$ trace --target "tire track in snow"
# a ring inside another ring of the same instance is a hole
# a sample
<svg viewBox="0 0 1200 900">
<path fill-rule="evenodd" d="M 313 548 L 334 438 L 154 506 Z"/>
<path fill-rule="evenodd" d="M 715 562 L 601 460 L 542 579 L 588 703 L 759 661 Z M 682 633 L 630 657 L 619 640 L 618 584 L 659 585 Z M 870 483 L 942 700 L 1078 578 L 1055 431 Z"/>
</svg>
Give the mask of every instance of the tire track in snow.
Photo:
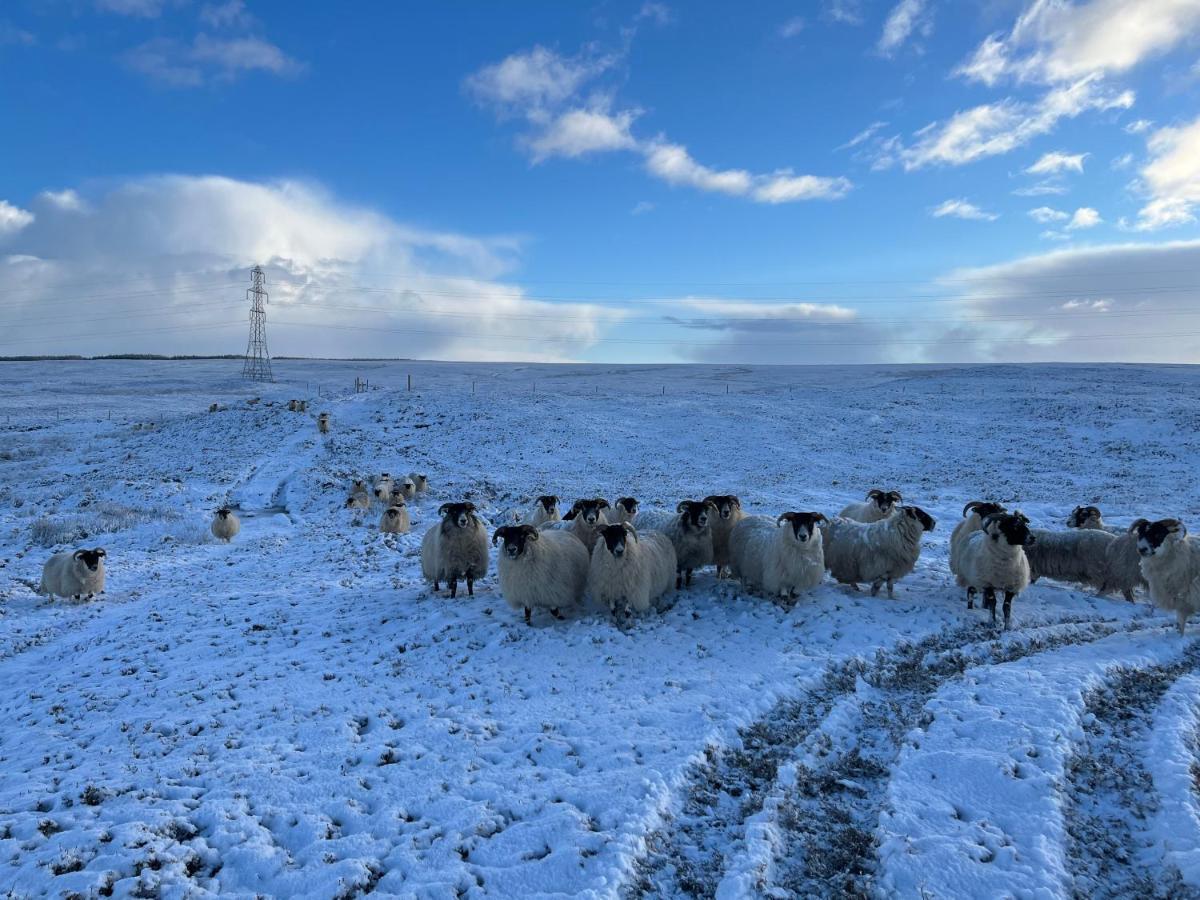
<svg viewBox="0 0 1200 900">
<path fill-rule="evenodd" d="M 979 663 L 1000 664 L 1072 644 L 1096 641 L 1117 631 L 1116 621 L 1087 617 L 1005 634 L 983 629 L 991 637 L 980 641 L 981 626 L 972 625 L 878 653 L 873 661 L 853 659 L 834 667 L 812 691 L 780 702 L 770 713 L 741 732 L 739 745 L 723 749 L 708 748 L 705 760 L 689 777 L 679 811 L 646 839 L 646 852 L 637 863 L 625 897 L 712 897 L 720 893 L 761 894 L 770 879 L 783 896 L 870 895 L 875 831 L 890 766 L 928 699 L 946 682 Z M 808 763 L 790 764 L 810 741 Z M 791 860 L 770 873 L 772 857 Z M 848 727 L 853 730 L 836 738 L 825 732 Z"/>
<path fill-rule="evenodd" d="M 1200 898 L 1200 891 L 1183 883 L 1179 873 L 1151 844 L 1148 828 L 1160 806 L 1151 775 L 1143 760 L 1155 711 L 1167 692 L 1181 677 L 1200 668 L 1200 643 L 1194 643 L 1176 663 L 1151 668 L 1118 670 L 1111 682 L 1087 697 L 1083 740 L 1067 767 L 1067 793 L 1064 816 L 1068 835 L 1067 854 L 1074 879 L 1073 894 L 1078 897 Z"/>
</svg>

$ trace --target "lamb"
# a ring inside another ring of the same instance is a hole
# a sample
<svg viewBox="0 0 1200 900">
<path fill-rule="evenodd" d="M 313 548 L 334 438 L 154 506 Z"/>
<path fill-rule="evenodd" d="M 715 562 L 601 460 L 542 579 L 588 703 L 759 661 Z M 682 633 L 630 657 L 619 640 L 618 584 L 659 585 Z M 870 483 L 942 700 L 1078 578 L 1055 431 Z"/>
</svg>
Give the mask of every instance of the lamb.
<svg viewBox="0 0 1200 900">
<path fill-rule="evenodd" d="M 811 589 L 822 581 L 825 569 L 822 537 L 818 531 L 818 523 L 828 521 L 823 514 L 816 512 L 785 512 L 773 521 L 767 516 L 744 517 L 733 529 L 729 539 L 732 575 L 740 578 L 747 589 L 758 588 L 770 596 L 792 598 L 799 592 Z"/>
<path fill-rule="evenodd" d="M 215 537 L 228 543 L 240 532 L 240 521 L 230 508 L 222 507 L 216 511 L 215 517 L 211 525 L 211 532 Z"/>
<path fill-rule="evenodd" d="M 710 518 L 715 512 L 715 505 L 704 501 L 685 500 L 678 504 L 675 514 L 659 511 L 644 511 L 638 514 L 638 533 L 650 530 L 660 531 L 668 537 L 675 549 L 677 572 L 676 589 L 683 587 L 685 583 L 690 586 L 694 570 L 713 563 L 713 543 Z"/>
<path fill-rule="evenodd" d="M 959 585 L 967 589 L 967 597 L 969 608 L 973 608 L 974 591 L 969 588 L 962 574 L 962 564 L 961 555 L 971 535 L 981 529 L 983 519 L 990 515 L 1007 512 L 1006 508 L 998 503 L 986 501 L 970 501 L 963 507 L 963 519 L 955 526 L 950 537 L 949 566 Z"/>
<path fill-rule="evenodd" d="M 492 544 L 503 541 L 503 546 L 498 556 L 497 569 L 501 592 L 506 602 L 514 611 L 523 610 L 526 624 L 530 624 L 533 608 L 546 608 L 555 619 L 563 619 L 561 608 L 578 604 L 582 599 L 588 576 L 588 552 L 580 542 L 567 532 L 550 530 L 542 531 L 530 524 L 501 526 L 493 535 Z"/>
<path fill-rule="evenodd" d="M 330 430 L 330 414 L 327 412 L 323 412 L 318 415 L 317 422 L 318 430 L 320 434 L 328 434 Z"/>
<path fill-rule="evenodd" d="M 1108 591 L 1108 554 L 1115 539 L 1109 532 L 1093 529 L 1073 529 L 1062 531 L 1036 529 L 1032 532 L 1035 540 L 1025 551 L 1029 563 L 1031 584 L 1042 578 L 1077 583 L 1091 587 L 1102 593 Z"/>
<path fill-rule="evenodd" d="M 704 502 L 713 504 L 718 514 L 711 524 L 714 560 L 719 580 L 723 575 L 724 570 L 727 574 L 730 564 L 730 551 L 729 546 L 730 536 L 735 526 L 747 516 L 741 509 L 740 499 L 734 495 L 712 495 L 705 498 Z"/>
<path fill-rule="evenodd" d="M 653 531 L 638 531 L 628 522 L 602 526 L 599 533 L 600 537 L 592 551 L 587 580 L 588 592 L 596 602 L 606 604 L 613 615 L 619 605 L 626 614 L 645 612 L 669 590 L 677 571 L 677 561 L 673 544 L 665 534 Z"/>
<path fill-rule="evenodd" d="M 840 513 L 840 517 L 864 523 L 872 523 L 889 517 L 893 512 L 897 504 L 901 503 L 903 499 L 901 493 L 895 490 L 883 491 L 877 488 L 873 488 L 867 492 L 865 501 L 848 504 Z"/>
<path fill-rule="evenodd" d="M 610 507 L 606 499 L 600 498 L 577 500 L 559 522 L 546 522 L 539 527 L 544 530 L 549 529 L 564 530 L 574 535 L 590 552 L 596 542 L 598 529 L 608 523 L 604 510 Z"/>
<path fill-rule="evenodd" d="M 106 551 L 99 547 L 89 550 L 65 551 L 52 555 L 44 565 L 39 592 L 52 598 L 57 597 L 79 599 L 85 596 L 88 600 L 105 590 L 105 563 Z"/>
<path fill-rule="evenodd" d="M 429 488 L 427 475 L 414 472 L 409 474 L 408 478 L 412 480 L 416 493 L 426 493 Z"/>
<path fill-rule="evenodd" d="M 562 517 L 558 508 L 559 498 L 555 495 L 542 495 L 537 498 L 532 507 L 521 517 L 520 522 L 537 528 L 546 523 L 561 521 Z"/>
<path fill-rule="evenodd" d="M 391 477 L 389 473 L 383 472 L 374 482 L 372 491 L 375 499 L 386 502 L 388 501 L 391 495 L 393 484 Z"/>
<path fill-rule="evenodd" d="M 1192 613 L 1200 611 L 1200 546 L 1187 535 L 1187 529 L 1179 519 L 1170 518 L 1152 522 L 1140 519 L 1136 529 L 1138 551 L 1141 559 L 1141 570 L 1148 584 L 1151 601 L 1156 606 L 1176 613 L 1179 635 L 1184 635 L 1188 619 Z"/>
<path fill-rule="evenodd" d="M 1104 523 L 1100 509 L 1093 505 L 1076 507 L 1068 517 L 1066 524 L 1071 528 L 1099 530 L 1115 535 L 1115 541 L 1108 546 L 1106 557 L 1108 589 L 1120 591 L 1126 601 L 1133 602 L 1135 588 L 1146 586 L 1146 581 L 1141 572 L 1136 533 L 1137 525 L 1148 520 L 1138 518 L 1126 529 L 1115 528 Z"/>
<path fill-rule="evenodd" d="M 889 599 L 894 597 L 894 582 L 912 572 L 919 557 L 922 534 L 935 528 L 936 521 L 923 510 L 915 506 L 900 506 L 892 517 L 871 523 L 863 523 L 837 516 L 822 527 L 825 566 L 839 583 L 847 583 L 857 590 L 859 582 L 871 582 L 871 596 L 877 595 L 880 587 L 886 582 Z"/>
<path fill-rule="evenodd" d="M 442 579 L 449 582 L 451 599 L 457 596 L 457 582 L 460 577 L 466 580 L 468 595 L 473 596 L 473 582 L 487 574 L 489 556 L 487 527 L 476 513 L 474 504 L 469 502 L 445 503 L 437 510 L 442 520 L 427 531 L 422 542 L 421 558 L 424 577 L 432 583 L 434 591 L 439 591 Z"/>
<path fill-rule="evenodd" d="M 636 518 L 638 511 L 639 503 L 637 499 L 633 497 L 619 497 L 613 505 L 613 521 L 619 524 L 627 522 L 633 523 Z"/>
<path fill-rule="evenodd" d="M 983 518 L 981 530 L 971 534 L 961 552 L 962 579 L 968 586 L 968 608 L 972 608 L 974 594 L 978 589 L 983 591 L 983 607 L 991 612 L 992 623 L 996 618 L 996 591 L 1004 591 L 1003 613 L 1005 630 L 1009 628 L 1012 600 L 1029 585 L 1031 575 L 1026 550 L 1038 540 L 1028 527 L 1028 519 L 1018 511 L 1013 513 L 994 513 Z"/>
<path fill-rule="evenodd" d="M 385 510 L 380 520 L 380 532 L 386 534 L 401 534 L 408 533 L 410 529 L 410 517 L 406 506 L 402 500 L 399 504 L 394 503 Z"/>
</svg>

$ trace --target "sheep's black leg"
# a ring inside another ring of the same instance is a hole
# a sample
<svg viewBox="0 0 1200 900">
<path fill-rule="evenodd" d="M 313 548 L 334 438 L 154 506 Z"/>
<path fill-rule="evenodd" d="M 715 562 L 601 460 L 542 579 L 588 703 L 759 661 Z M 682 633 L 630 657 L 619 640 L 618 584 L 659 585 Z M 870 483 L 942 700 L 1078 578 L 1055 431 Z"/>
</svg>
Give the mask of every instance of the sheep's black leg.
<svg viewBox="0 0 1200 900">
<path fill-rule="evenodd" d="M 676 589 L 678 590 L 682 588 L 683 584 L 683 577 L 682 570 L 677 570 Z"/>
<path fill-rule="evenodd" d="M 996 618 L 996 599 L 995 592 L 993 588 L 988 587 L 984 588 L 983 601 L 983 608 L 991 612 L 991 619 L 994 625 Z"/>
<path fill-rule="evenodd" d="M 440 591 L 440 585 L 439 581 L 436 577 L 433 582 L 433 590 L 436 594 L 436 592 Z"/>
<path fill-rule="evenodd" d="M 524 607 L 524 618 L 527 625 L 531 625 L 531 609 L 528 607 Z"/>
<path fill-rule="evenodd" d="M 974 604 L 976 591 L 976 588 L 972 587 L 967 587 L 967 607 L 969 610 L 974 608 Z"/>
<path fill-rule="evenodd" d="M 473 597 L 473 591 L 474 579 L 473 575 L 468 575 L 466 579 L 467 587 L 468 591 L 468 595 Z"/>
<path fill-rule="evenodd" d="M 882 581 L 872 581 L 870 592 L 871 597 L 877 596 L 877 595 L 882 584 Z"/>
<path fill-rule="evenodd" d="M 692 581 L 693 571 L 692 569 L 687 569 L 686 572 L 685 582 L 686 586 L 690 587 Z"/>
<path fill-rule="evenodd" d="M 458 582 L 456 577 L 452 577 L 448 579 L 450 590 L 450 598 L 456 598 L 457 592 L 457 586 Z"/>
<path fill-rule="evenodd" d="M 1008 630 L 1010 626 L 1011 607 L 1014 594 L 1010 591 L 1005 591 L 1003 606 L 1004 629 Z"/>
<path fill-rule="evenodd" d="M 1126 601 L 1132 603 L 1134 602 L 1134 598 L 1132 590 L 1123 590 L 1123 596 Z"/>
<path fill-rule="evenodd" d="M 887 580 L 887 594 L 889 599 L 894 599 L 894 583 L 893 579 L 889 578 Z"/>
<path fill-rule="evenodd" d="M 558 620 L 562 620 L 565 618 L 557 607 L 550 609 L 551 614 L 554 618 Z"/>
</svg>

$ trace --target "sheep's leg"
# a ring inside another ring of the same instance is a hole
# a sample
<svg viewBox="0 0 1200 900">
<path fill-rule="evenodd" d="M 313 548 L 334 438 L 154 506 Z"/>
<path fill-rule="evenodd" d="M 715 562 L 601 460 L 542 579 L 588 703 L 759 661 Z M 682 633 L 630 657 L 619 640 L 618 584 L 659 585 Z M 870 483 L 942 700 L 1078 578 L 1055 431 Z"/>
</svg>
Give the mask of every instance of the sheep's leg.
<svg viewBox="0 0 1200 900">
<path fill-rule="evenodd" d="M 448 580 L 450 591 L 450 598 L 456 598 L 458 581 L 456 576 L 451 576 Z"/>
<path fill-rule="evenodd" d="M 473 592 L 474 578 L 473 574 L 468 574 L 466 577 L 467 588 L 469 596 L 473 597 Z"/>
<path fill-rule="evenodd" d="M 554 618 L 558 620 L 562 620 L 565 618 L 557 607 L 555 607 L 550 609 L 551 614 Z"/>
<path fill-rule="evenodd" d="M 433 591 L 436 593 L 440 591 L 440 586 L 439 579 L 435 577 L 433 581 Z"/>
<path fill-rule="evenodd" d="M 677 570 L 676 587 L 677 590 L 681 589 L 683 585 L 683 569 Z"/>
<path fill-rule="evenodd" d="M 1189 617 L 1189 613 L 1183 610 L 1177 611 L 1177 625 L 1179 633 L 1181 637 L 1185 634 L 1186 625 Z"/>
<path fill-rule="evenodd" d="M 996 620 L 996 600 L 994 588 L 986 587 L 983 593 L 983 609 L 990 611 L 993 625 Z"/>
<path fill-rule="evenodd" d="M 849 582 L 850 587 L 854 590 L 856 591 L 860 591 L 860 588 L 857 582 Z"/>
<path fill-rule="evenodd" d="M 969 610 L 974 608 L 976 589 L 975 587 L 967 587 L 967 607 Z"/>
<path fill-rule="evenodd" d="M 893 579 L 889 577 L 886 582 L 887 590 L 887 594 L 889 599 L 894 599 L 894 583 Z"/>
<path fill-rule="evenodd" d="M 879 590 L 883 583 L 882 579 L 873 581 L 871 587 L 870 591 L 870 595 L 873 597 L 878 595 Z"/>
<path fill-rule="evenodd" d="M 531 625 L 531 609 L 527 605 L 524 609 L 524 617 L 526 625 Z"/>
<path fill-rule="evenodd" d="M 688 568 L 686 572 L 685 582 L 686 586 L 690 587 L 692 582 L 693 569 Z"/>
<path fill-rule="evenodd" d="M 1127 589 L 1123 591 L 1123 596 L 1126 601 L 1132 603 L 1134 602 L 1134 597 L 1133 593 L 1131 589 Z"/>
<path fill-rule="evenodd" d="M 1010 628 L 1011 610 L 1012 601 L 1014 597 L 1014 593 L 1010 591 L 1005 591 L 1003 606 L 1004 627 L 1006 631 Z"/>
</svg>

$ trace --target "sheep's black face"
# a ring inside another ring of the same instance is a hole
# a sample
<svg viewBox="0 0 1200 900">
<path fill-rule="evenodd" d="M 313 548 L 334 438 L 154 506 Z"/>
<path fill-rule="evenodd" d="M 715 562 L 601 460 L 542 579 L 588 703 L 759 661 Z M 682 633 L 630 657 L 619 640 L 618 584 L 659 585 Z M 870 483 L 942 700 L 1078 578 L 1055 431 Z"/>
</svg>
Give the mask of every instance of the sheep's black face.
<svg viewBox="0 0 1200 900">
<path fill-rule="evenodd" d="M 1002 513 L 991 515 L 985 523 L 984 530 L 994 540 L 998 541 L 1002 539 L 1011 546 L 1026 546 L 1035 543 L 1035 538 L 1028 526 L 1028 519 L 1020 513 L 1012 514 Z"/>
<path fill-rule="evenodd" d="M 570 518 L 577 516 L 582 517 L 585 522 L 590 525 L 595 525 L 599 522 L 602 510 L 610 507 L 606 499 L 600 498 L 594 499 L 584 499 L 576 501 L 572 509 L 573 514 Z"/>
<path fill-rule="evenodd" d="M 228 508 L 220 508 L 216 513 L 219 518 L 223 520 L 227 519 L 231 514 L 231 510 Z"/>
<path fill-rule="evenodd" d="M 406 503 L 403 491 L 401 489 L 395 488 L 390 493 L 389 500 L 392 507 L 404 507 Z"/>
<path fill-rule="evenodd" d="M 807 543 L 817 531 L 818 523 L 827 521 L 826 517 L 818 512 L 788 512 L 781 515 L 777 521 L 781 523 L 787 522 L 792 529 L 795 539 L 800 543 Z"/>
<path fill-rule="evenodd" d="M 713 495 L 706 498 L 704 502 L 713 504 L 720 518 L 726 520 L 730 519 L 733 514 L 735 509 L 740 509 L 740 502 L 739 498 L 733 495 Z"/>
<path fill-rule="evenodd" d="M 904 515 L 919 522 L 925 532 L 934 530 L 936 522 L 930 515 L 920 508 L 915 506 L 902 506 L 900 508 Z"/>
<path fill-rule="evenodd" d="M 606 547 L 614 558 L 621 559 L 625 553 L 627 541 L 630 535 L 629 530 L 622 524 L 606 526 L 600 529 L 599 534 L 603 537 Z"/>
<path fill-rule="evenodd" d="M 897 504 L 901 503 L 903 498 L 900 492 L 894 490 L 885 492 L 879 489 L 871 489 L 867 495 L 867 499 L 871 500 L 883 514 L 889 515 Z"/>
<path fill-rule="evenodd" d="M 401 513 L 401 509 L 393 506 L 386 510 L 386 514 L 389 519 L 394 520 L 398 519 Z"/>
<path fill-rule="evenodd" d="M 468 502 L 442 504 L 438 512 L 443 516 L 444 522 L 456 527 L 465 529 L 473 523 L 475 504 Z"/>
<path fill-rule="evenodd" d="M 980 501 L 971 501 L 963 508 L 963 517 L 966 517 L 973 512 L 978 515 L 983 519 L 993 515 L 1007 513 L 1006 508 L 1001 504 L 992 502 Z"/>
<path fill-rule="evenodd" d="M 496 531 L 493 537 L 493 545 L 499 541 L 503 541 L 502 552 L 510 559 L 517 559 L 523 555 L 529 542 L 539 540 L 539 533 L 535 527 L 527 525 L 518 526 L 503 526 Z"/>
<path fill-rule="evenodd" d="M 630 497 L 621 497 L 616 502 L 617 506 L 625 510 L 626 514 L 631 517 L 636 516 L 638 509 L 638 502 L 636 498 Z"/>
<path fill-rule="evenodd" d="M 79 550 L 74 553 L 74 558 L 79 561 L 82 561 L 88 570 L 92 572 L 97 572 L 101 560 L 107 555 L 103 549 L 97 548 L 89 550 Z"/>
<path fill-rule="evenodd" d="M 1153 557 L 1164 550 L 1172 536 L 1181 537 L 1186 535 L 1186 530 L 1179 520 L 1173 519 L 1166 519 L 1153 522 L 1140 521 L 1136 527 L 1138 553 L 1143 557 Z"/>
<path fill-rule="evenodd" d="M 1101 512 L 1096 506 L 1077 506 L 1068 517 L 1066 521 L 1067 527 L 1074 528 L 1082 528 L 1090 522 L 1095 522 L 1101 520 Z"/>
<path fill-rule="evenodd" d="M 547 514 L 553 514 L 557 507 L 559 499 L 556 495 L 542 495 L 537 498 L 537 502 Z"/>
<path fill-rule="evenodd" d="M 686 500 L 678 503 L 677 510 L 685 529 L 700 531 L 708 527 L 710 514 L 716 510 L 715 505 L 707 501 L 696 501 Z"/>
</svg>

